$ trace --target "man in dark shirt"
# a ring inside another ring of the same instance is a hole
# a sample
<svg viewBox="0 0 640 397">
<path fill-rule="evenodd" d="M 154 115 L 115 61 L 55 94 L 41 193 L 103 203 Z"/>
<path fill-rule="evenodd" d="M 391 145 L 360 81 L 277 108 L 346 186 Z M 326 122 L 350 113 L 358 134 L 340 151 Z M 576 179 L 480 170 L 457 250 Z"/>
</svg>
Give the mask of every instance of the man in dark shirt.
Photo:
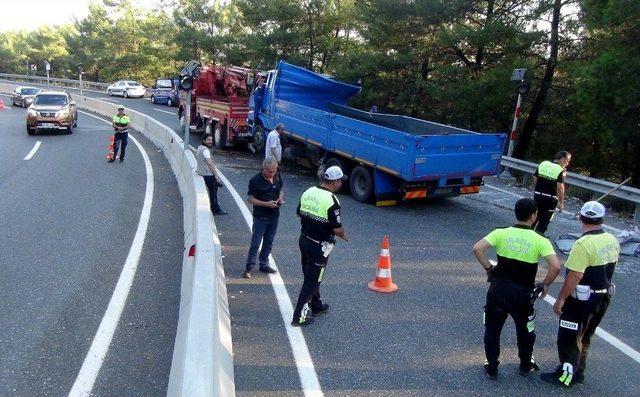
<svg viewBox="0 0 640 397">
<path fill-rule="evenodd" d="M 549 161 L 545 161 L 541 162 L 533 175 L 535 184 L 534 200 L 536 201 L 538 208 L 538 217 L 536 221 L 533 225 L 534 230 L 540 234 L 545 236 L 546 231 L 556 209 L 563 212 L 564 206 L 564 191 L 565 193 L 564 181 L 566 173 L 566 169 L 571 160 L 571 154 L 566 151 L 561 151 L 556 154 L 553 162 Z"/>
<path fill-rule="evenodd" d="M 278 273 L 275 269 L 269 266 L 268 258 L 271 252 L 273 241 L 277 231 L 279 216 L 279 209 L 283 202 L 283 180 L 277 171 L 278 165 L 275 159 L 269 158 L 263 161 L 262 171 L 254 176 L 249 182 L 248 189 L 248 202 L 253 205 L 253 221 L 251 242 L 247 258 L 245 271 L 242 276 L 250 279 L 252 270 L 258 258 L 258 250 L 262 241 L 259 257 L 259 268 L 261 272 L 270 273 Z"/>
<path fill-rule="evenodd" d="M 336 244 L 335 235 L 346 241 L 350 241 L 342 225 L 339 201 L 333 193 L 341 188 L 344 177 L 342 170 L 337 165 L 325 169 L 320 187 L 311 187 L 304 192 L 297 207 L 297 213 L 301 219 L 301 234 L 299 238 L 299 244 L 304 280 L 293 315 L 292 326 L 299 326 L 307 325 L 313 322 L 314 316 L 328 310 L 329 305 L 321 301 L 320 297 L 319 288 L 323 278 L 329 255 Z M 308 317 L 309 308 L 313 316 Z"/>
</svg>

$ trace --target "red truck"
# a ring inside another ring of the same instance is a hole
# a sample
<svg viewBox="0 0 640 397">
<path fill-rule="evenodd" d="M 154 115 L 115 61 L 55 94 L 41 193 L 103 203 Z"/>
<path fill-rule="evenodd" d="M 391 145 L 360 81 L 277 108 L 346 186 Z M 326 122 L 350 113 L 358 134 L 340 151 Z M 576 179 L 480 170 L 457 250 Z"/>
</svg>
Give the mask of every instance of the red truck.
<svg viewBox="0 0 640 397">
<path fill-rule="evenodd" d="M 239 67 L 210 66 L 203 67 L 195 80 L 192 94 L 191 117 L 191 123 L 196 129 L 213 135 L 216 148 L 224 148 L 231 147 L 241 142 L 249 143 L 253 140 L 252 133 L 247 128 L 247 119 L 249 111 L 248 103 L 250 94 L 258 74 L 255 70 Z M 185 93 L 181 92 L 178 112 L 181 128 L 184 128 L 185 118 Z"/>
</svg>

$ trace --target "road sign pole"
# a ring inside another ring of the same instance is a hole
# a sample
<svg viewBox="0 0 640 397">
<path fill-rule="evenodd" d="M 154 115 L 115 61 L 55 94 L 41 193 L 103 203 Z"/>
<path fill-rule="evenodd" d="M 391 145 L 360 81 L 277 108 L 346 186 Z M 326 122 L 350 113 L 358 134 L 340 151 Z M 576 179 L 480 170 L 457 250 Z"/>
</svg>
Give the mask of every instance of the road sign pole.
<svg viewBox="0 0 640 397">
<path fill-rule="evenodd" d="M 507 156 L 510 157 L 512 156 L 515 145 L 515 143 L 518 138 L 518 127 L 519 121 L 521 114 L 522 94 L 520 92 L 518 96 L 516 108 L 514 115 L 514 118 L 510 134 L 509 141 Z M 509 169 L 505 167 L 501 175 L 500 174 L 500 179 L 509 180 L 513 180 L 515 179 L 511 174 Z"/>
<path fill-rule="evenodd" d="M 47 87 L 50 87 L 50 63 L 46 62 L 45 61 L 45 66 L 47 81 Z"/>
<path fill-rule="evenodd" d="M 80 72 L 79 73 L 79 74 L 80 96 L 83 96 L 83 92 L 82 90 L 83 86 L 82 79 L 82 74 L 84 73 Z"/>
<path fill-rule="evenodd" d="M 189 149 L 189 140 L 191 120 L 191 89 L 188 89 L 186 96 L 186 102 L 184 120 L 185 118 L 184 129 L 184 149 L 185 151 Z"/>
</svg>

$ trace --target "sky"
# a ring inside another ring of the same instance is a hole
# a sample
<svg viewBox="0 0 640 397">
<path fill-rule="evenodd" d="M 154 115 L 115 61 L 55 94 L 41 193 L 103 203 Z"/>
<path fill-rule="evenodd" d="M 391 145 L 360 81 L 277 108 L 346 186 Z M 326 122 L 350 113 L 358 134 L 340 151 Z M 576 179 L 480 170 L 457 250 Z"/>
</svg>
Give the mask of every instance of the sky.
<svg viewBox="0 0 640 397">
<path fill-rule="evenodd" d="M 33 30 L 39 26 L 47 24 L 58 25 L 73 21 L 74 17 L 80 19 L 85 17 L 88 12 L 88 6 L 91 0 L 0 0 L 0 31 L 25 30 Z M 156 0 L 136 0 L 135 3 L 141 7 L 150 8 L 155 4 Z"/>
</svg>

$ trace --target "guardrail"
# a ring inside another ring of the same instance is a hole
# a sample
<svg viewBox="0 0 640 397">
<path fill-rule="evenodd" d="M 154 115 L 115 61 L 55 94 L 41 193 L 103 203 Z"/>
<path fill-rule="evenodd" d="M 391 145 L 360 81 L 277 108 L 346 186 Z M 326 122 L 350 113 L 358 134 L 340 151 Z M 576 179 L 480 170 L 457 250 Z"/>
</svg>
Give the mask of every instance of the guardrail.
<svg viewBox="0 0 640 397">
<path fill-rule="evenodd" d="M 82 80 L 82 88 L 79 80 L 53 78 L 49 78 L 50 84 L 55 86 L 79 88 L 85 89 L 90 88 L 105 91 L 110 84 Z M 0 79 L 21 82 L 28 82 L 42 84 L 47 84 L 47 76 L 33 76 L 13 74 L 0 73 Z"/>
<path fill-rule="evenodd" d="M 597 179 L 574 173 L 568 172 L 565 182 L 567 184 L 602 194 L 610 192 L 609 195 L 635 204 L 634 220 L 640 221 L 640 189 L 625 186 L 621 186 L 611 192 L 610 191 L 618 186 L 618 184 L 603 180 Z M 507 168 L 514 169 L 529 174 L 533 174 L 537 168 L 537 164 L 506 156 L 502 157 L 501 165 Z"/>
<path fill-rule="evenodd" d="M 210 209 L 208 193 L 203 179 L 196 174 L 196 160 L 192 152 L 183 150 L 183 140 L 171 129 L 154 119 L 131 109 L 127 109 L 133 128 L 140 132 L 162 151 L 169 163 L 176 178 L 183 200 L 184 245 L 179 318 L 167 392 L 167 396 L 194 396 L 211 397 L 235 395 L 231 326 L 221 249 L 217 231 Z M 75 96 L 78 107 L 109 117 L 117 112 L 117 105 L 93 98 Z M 15 85 L 0 83 L 0 92 L 10 93 Z M 195 247 L 195 256 L 190 256 L 191 246 Z"/>
</svg>

